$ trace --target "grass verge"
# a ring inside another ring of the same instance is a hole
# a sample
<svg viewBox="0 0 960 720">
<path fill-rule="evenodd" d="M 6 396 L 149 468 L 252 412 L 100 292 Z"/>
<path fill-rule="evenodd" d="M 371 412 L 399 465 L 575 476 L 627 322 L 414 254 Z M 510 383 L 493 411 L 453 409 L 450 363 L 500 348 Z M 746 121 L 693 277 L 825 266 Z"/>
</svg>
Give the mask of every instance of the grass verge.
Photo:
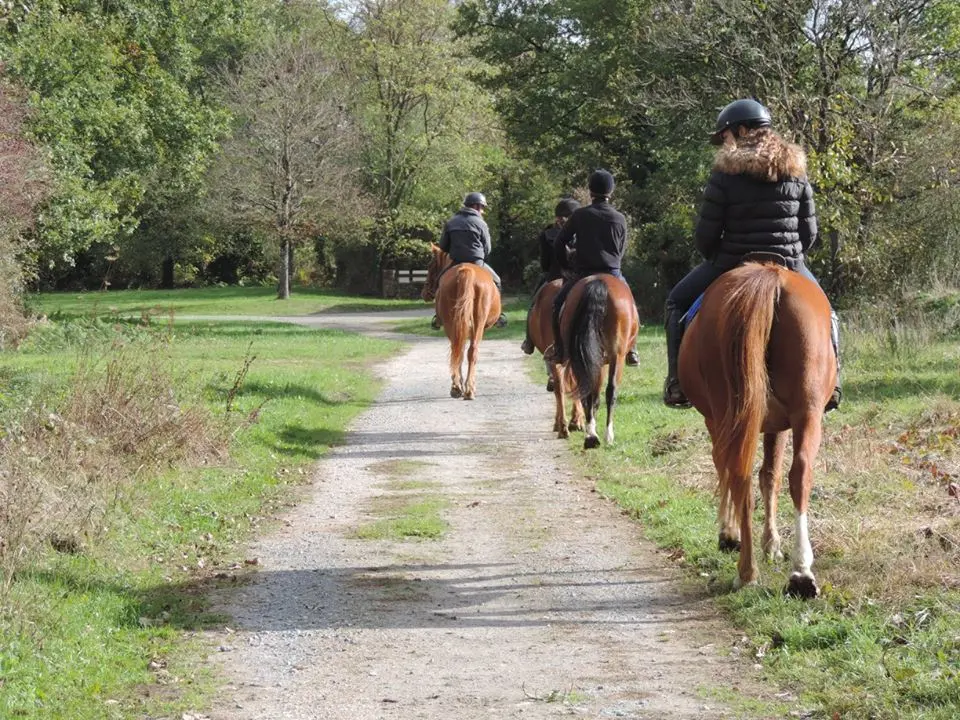
<svg viewBox="0 0 960 720">
<path fill-rule="evenodd" d="M 277 300 L 275 287 L 249 287 L 231 286 L 188 289 L 162 290 L 122 290 L 75 292 L 51 292 L 35 294 L 27 297 L 28 307 L 35 313 L 52 317 L 107 316 L 138 314 L 165 315 L 238 315 L 275 317 L 335 312 L 415 309 L 424 307 L 422 300 L 396 300 L 374 297 L 358 297 L 331 290 L 303 287 L 294 288 L 289 300 Z"/>
<path fill-rule="evenodd" d="M 617 445 L 581 455 L 584 473 L 597 479 L 597 488 L 643 522 L 646 533 L 715 594 L 718 602 L 751 639 L 748 650 L 763 666 L 767 679 L 793 691 L 812 718 L 944 720 L 960 716 L 960 503 L 956 486 L 960 471 L 958 444 L 960 343 L 909 326 L 886 327 L 884 332 L 851 330 L 845 334 L 845 402 L 842 410 L 827 417 L 823 447 L 817 461 L 811 511 L 811 536 L 822 597 L 810 603 L 788 598 L 781 593 L 789 573 L 789 559 L 780 565 L 761 565 L 760 586 L 732 593 L 736 556 L 720 553 L 716 547 L 714 473 L 701 416 L 694 411 L 680 412 L 664 408 L 658 399 L 665 366 L 662 332 L 644 328 L 640 339 L 641 367 L 626 370 L 616 412 Z M 786 494 L 781 499 L 779 522 L 786 552 L 792 547 L 793 508 Z M 579 453 L 583 439 L 576 435 L 571 441 Z"/>
<path fill-rule="evenodd" d="M 176 395 L 194 398 L 212 414 L 222 415 L 229 404 L 232 435 L 229 456 L 211 457 L 189 470 L 162 470 L 139 477 L 129 490 L 118 494 L 98 533 L 82 536 L 78 547 L 67 553 L 48 547 L 14 576 L 0 607 L 0 718 L 87 718 L 178 717 L 199 707 L 213 686 L 192 646 L 191 631 L 217 626 L 223 619 L 210 614 L 203 599 L 210 587 L 234 581 L 251 559 L 243 556 L 240 543 L 272 518 L 309 481 L 312 464 L 342 438 L 346 424 L 374 398 L 378 385 L 366 370 L 370 363 L 396 349 L 396 344 L 335 331 L 313 331 L 287 325 L 240 323 L 193 323 L 162 329 L 162 343 L 154 347 L 177 380 Z M 155 331 L 118 323 L 81 322 L 49 325 L 14 352 L 0 354 L 3 403 L 0 413 L 8 422 L 29 398 L 39 398 L 55 409 L 82 355 L 110 359 L 121 336 Z"/>
</svg>

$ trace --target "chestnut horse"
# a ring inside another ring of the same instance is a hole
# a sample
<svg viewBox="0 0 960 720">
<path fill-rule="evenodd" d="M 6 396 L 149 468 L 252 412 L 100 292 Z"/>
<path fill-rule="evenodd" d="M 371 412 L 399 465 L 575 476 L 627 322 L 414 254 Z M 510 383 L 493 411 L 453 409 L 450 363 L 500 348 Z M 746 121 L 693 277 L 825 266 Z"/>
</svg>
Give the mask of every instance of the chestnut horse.
<svg viewBox="0 0 960 720">
<path fill-rule="evenodd" d="M 559 438 L 568 438 L 570 430 L 583 430 L 584 425 L 583 414 L 583 407 L 578 396 L 574 395 L 572 415 L 568 425 L 566 418 L 566 412 L 564 400 L 564 391 L 571 393 L 575 391 L 576 385 L 571 372 L 562 366 L 544 360 L 550 382 L 547 388 L 555 393 L 556 409 L 554 429 Z M 529 335 L 535 347 L 542 353 L 553 343 L 552 308 L 554 300 L 562 285 L 562 280 L 557 279 L 546 283 L 540 288 L 535 296 L 528 319 L 529 327 Z M 564 378 L 558 382 L 558 376 L 564 372 Z"/>
<path fill-rule="evenodd" d="M 436 311 L 450 342 L 450 353 L 451 397 L 471 400 L 475 398 L 476 384 L 476 367 L 480 344 L 485 330 L 496 322 L 501 312 L 500 295 L 489 271 L 474 264 L 462 263 L 444 272 L 453 262 L 449 255 L 434 244 L 422 296 L 427 301 L 435 298 Z M 468 342 L 467 358 L 468 368 L 465 383 L 462 374 L 464 348 Z"/>
<path fill-rule="evenodd" d="M 813 553 L 808 534 L 808 508 L 815 459 L 821 442 L 823 410 L 834 388 L 836 368 L 830 337 L 830 305 L 817 283 L 779 265 L 750 262 L 722 275 L 706 290 L 701 308 L 684 335 L 679 358 L 679 379 L 685 395 L 703 416 L 713 444 L 713 458 L 718 477 L 720 549 L 740 550 L 736 587 L 756 582 L 757 572 L 752 553 L 752 471 L 759 435 L 763 432 L 763 459 L 759 477 L 765 515 L 762 547 L 768 559 L 782 559 L 776 514 L 788 430 L 793 432 L 793 458 L 789 473 L 789 487 L 795 510 L 795 544 L 787 593 L 806 598 L 815 597 L 819 591 L 812 571 Z"/>
<path fill-rule="evenodd" d="M 608 366 L 606 394 L 607 418 L 605 440 L 608 444 L 614 441 L 613 416 L 617 385 L 621 382 L 626 353 L 632 348 L 639 330 L 639 319 L 634 299 L 626 283 L 610 274 L 594 274 L 579 280 L 567 296 L 560 317 L 560 330 L 567 353 L 569 367 L 577 384 L 577 392 L 584 408 L 586 423 L 584 449 L 599 448 L 600 442 L 596 430 L 596 417 L 598 413 L 604 366 Z M 563 373 L 558 373 L 556 392 L 559 399 L 564 391 Z"/>
</svg>

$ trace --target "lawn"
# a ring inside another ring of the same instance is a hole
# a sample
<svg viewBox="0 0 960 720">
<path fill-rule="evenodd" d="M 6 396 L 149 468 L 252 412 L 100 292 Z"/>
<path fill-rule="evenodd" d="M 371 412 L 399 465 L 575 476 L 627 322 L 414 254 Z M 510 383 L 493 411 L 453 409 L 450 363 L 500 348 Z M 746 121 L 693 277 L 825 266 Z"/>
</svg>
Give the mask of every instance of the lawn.
<svg viewBox="0 0 960 720">
<path fill-rule="evenodd" d="M 216 585 L 235 583 L 247 566 L 243 541 L 273 522 L 272 517 L 310 482 L 313 463 L 341 440 L 346 424 L 374 398 L 379 387 L 367 368 L 397 348 L 397 344 L 334 331 L 313 331 L 289 325 L 244 323 L 178 323 L 175 328 L 80 320 L 42 326 L 19 351 L 0 353 L 0 429 L 14 428 L 25 405 L 43 400 L 54 413 L 75 368 L 104 365 L 124 346 L 140 357 L 153 357 L 176 378 L 175 392 L 179 400 L 200 405 L 232 434 L 228 453 L 193 467 L 179 467 L 142 477 L 117 498 L 102 529 L 79 538 L 76 548 L 47 549 L 18 572 L 0 599 L 0 717 L 69 718 L 177 717 L 202 705 L 216 685 L 199 660 L 202 652 L 189 633 L 224 621 L 210 614 L 204 595 Z"/>
<path fill-rule="evenodd" d="M 376 297 L 358 297 L 330 290 L 301 287 L 294 288 L 289 300 L 277 300 L 275 288 L 259 286 L 247 287 L 232 286 L 189 289 L 163 290 L 123 290 L 72 292 L 53 292 L 34 294 L 28 298 L 28 305 L 32 311 L 40 315 L 55 316 L 107 316 L 136 314 L 217 316 L 228 315 L 279 317 L 334 312 L 393 310 L 422 308 L 426 305 L 420 300 L 395 300 Z"/>
<path fill-rule="evenodd" d="M 811 508 L 811 537 L 815 554 L 814 569 L 823 591 L 819 599 L 807 602 L 785 597 L 782 591 L 790 570 L 789 559 L 775 566 L 761 562 L 759 586 L 733 593 L 736 556 L 717 551 L 715 483 L 708 438 L 699 413 L 667 409 L 659 403 L 665 364 L 663 331 L 645 328 L 640 339 L 641 367 L 627 368 L 616 411 L 616 445 L 584 454 L 581 435 L 575 433 L 570 442 L 584 473 L 597 479 L 597 489 L 639 520 L 643 533 L 670 550 L 669 557 L 689 570 L 692 581 L 703 584 L 751 640 L 747 650 L 769 679 L 799 697 L 811 718 L 944 720 L 960 717 L 960 508 L 957 485 L 960 481 L 960 338 L 939 336 L 928 328 L 906 326 L 889 331 L 847 329 L 844 348 L 845 401 L 841 410 L 827 417 L 823 445 L 817 462 Z M 786 553 L 792 548 L 793 508 L 785 490 L 780 502 L 779 525 Z M 538 362 L 530 371 L 539 383 L 543 371 Z M 762 518 L 759 512 L 754 526 L 758 542 Z"/>
</svg>

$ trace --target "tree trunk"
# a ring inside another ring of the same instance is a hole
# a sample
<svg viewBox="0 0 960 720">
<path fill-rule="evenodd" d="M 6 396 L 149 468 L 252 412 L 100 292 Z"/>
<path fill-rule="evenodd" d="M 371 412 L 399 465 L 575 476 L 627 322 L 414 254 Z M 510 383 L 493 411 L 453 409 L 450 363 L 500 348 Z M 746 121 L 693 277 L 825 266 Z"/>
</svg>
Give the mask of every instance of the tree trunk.
<svg viewBox="0 0 960 720">
<path fill-rule="evenodd" d="M 288 245 L 288 289 L 292 289 L 292 279 L 295 275 L 295 260 L 294 243 L 290 242 Z"/>
<path fill-rule="evenodd" d="M 290 295 L 290 261 L 291 255 L 290 251 L 291 245 L 289 239 L 283 239 L 280 250 L 280 262 L 278 286 L 278 299 L 285 300 L 289 299 Z"/>
<path fill-rule="evenodd" d="M 173 256 L 168 256 L 164 258 L 162 265 L 161 288 L 166 289 L 173 289 L 175 279 L 174 272 L 175 263 Z"/>
</svg>

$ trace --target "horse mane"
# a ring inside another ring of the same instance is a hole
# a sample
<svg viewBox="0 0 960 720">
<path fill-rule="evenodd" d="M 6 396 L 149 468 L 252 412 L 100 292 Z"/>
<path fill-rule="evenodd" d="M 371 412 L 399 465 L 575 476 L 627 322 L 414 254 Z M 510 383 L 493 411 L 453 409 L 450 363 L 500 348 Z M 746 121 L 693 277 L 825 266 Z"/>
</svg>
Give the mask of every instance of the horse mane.
<svg viewBox="0 0 960 720">
<path fill-rule="evenodd" d="M 752 471 L 754 457 L 770 391 L 770 383 L 766 355 L 781 289 L 781 269 L 776 266 L 756 263 L 749 263 L 736 270 L 738 283 L 727 290 L 717 329 L 719 347 L 724 349 L 719 361 L 728 382 L 724 416 L 719 424 L 715 446 L 725 458 L 719 465 L 734 468 L 743 476 L 749 477 Z M 722 477 L 719 485 L 722 498 L 730 488 Z"/>
<path fill-rule="evenodd" d="M 438 246 L 432 243 L 431 247 L 432 255 L 427 267 L 427 276 L 421 292 L 421 297 L 428 302 L 434 299 L 437 291 L 439 278 L 442 273 L 452 262 L 451 256 Z"/>
</svg>

